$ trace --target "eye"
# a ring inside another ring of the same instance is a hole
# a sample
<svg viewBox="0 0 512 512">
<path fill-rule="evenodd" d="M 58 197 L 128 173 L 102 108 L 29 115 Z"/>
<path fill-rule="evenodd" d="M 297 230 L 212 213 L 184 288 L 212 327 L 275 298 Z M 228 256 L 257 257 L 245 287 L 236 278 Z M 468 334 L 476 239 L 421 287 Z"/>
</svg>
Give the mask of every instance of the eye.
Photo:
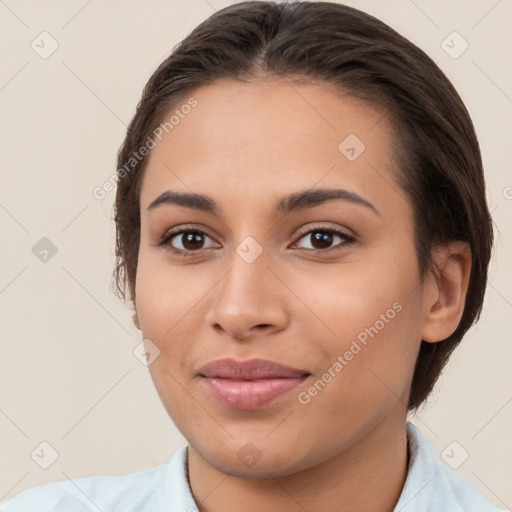
<svg viewBox="0 0 512 512">
<path fill-rule="evenodd" d="M 191 256 L 195 253 L 199 253 L 203 250 L 219 246 L 205 232 L 199 229 L 190 227 L 184 227 L 175 231 L 166 232 L 159 242 L 155 245 L 164 247 L 171 252 L 183 256 Z M 355 242 L 355 238 L 349 235 L 338 228 L 320 226 L 311 228 L 301 234 L 299 240 L 309 241 L 309 247 L 297 247 L 315 253 L 324 253 L 338 250 Z M 292 247 L 296 247 L 298 243 L 297 241 Z"/>
<path fill-rule="evenodd" d="M 206 246 L 204 245 L 207 240 L 213 241 L 207 234 L 202 231 L 195 228 L 183 228 L 173 232 L 167 232 L 157 244 L 159 246 L 166 246 L 166 248 L 172 252 L 182 254 L 183 256 L 187 256 L 204 249 L 214 247 L 215 243 Z"/>
<path fill-rule="evenodd" d="M 304 240 L 309 243 L 309 247 L 299 247 L 315 253 L 322 253 L 337 249 L 351 244 L 355 242 L 355 238 L 336 228 L 316 227 L 302 234 L 299 240 Z M 335 243 L 334 247 L 331 246 Z"/>
</svg>

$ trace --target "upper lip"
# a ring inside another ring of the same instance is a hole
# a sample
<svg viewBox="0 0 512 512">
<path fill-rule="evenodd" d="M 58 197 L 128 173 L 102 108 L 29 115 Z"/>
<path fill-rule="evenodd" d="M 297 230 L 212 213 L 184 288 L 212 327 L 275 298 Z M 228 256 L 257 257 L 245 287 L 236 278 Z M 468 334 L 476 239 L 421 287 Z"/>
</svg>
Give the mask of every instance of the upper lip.
<svg viewBox="0 0 512 512">
<path fill-rule="evenodd" d="M 201 367 L 198 371 L 198 375 L 209 378 L 222 378 L 231 379 L 250 380 L 280 378 L 298 378 L 310 375 L 307 371 L 280 364 L 272 361 L 260 359 L 253 359 L 245 361 L 241 361 L 229 358 L 215 360 Z"/>
</svg>

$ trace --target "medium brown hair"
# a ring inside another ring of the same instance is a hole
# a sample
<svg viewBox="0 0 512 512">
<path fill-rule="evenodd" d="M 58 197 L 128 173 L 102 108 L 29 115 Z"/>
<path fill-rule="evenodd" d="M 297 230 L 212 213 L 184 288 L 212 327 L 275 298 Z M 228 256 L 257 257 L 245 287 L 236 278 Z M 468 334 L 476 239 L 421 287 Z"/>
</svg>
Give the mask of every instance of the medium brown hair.
<svg viewBox="0 0 512 512">
<path fill-rule="evenodd" d="M 264 1 L 250 1 L 236 4 L 218 11 L 194 29 L 161 64 L 147 83 L 118 155 L 118 184 L 115 203 L 116 241 L 115 293 L 126 300 L 127 287 L 130 300 L 135 303 L 135 284 L 140 236 L 140 188 L 148 156 L 133 161 L 134 156 L 173 108 L 199 87 L 209 85 L 219 79 L 250 81 L 262 75 L 282 77 L 301 83 L 322 81 L 334 85 L 337 90 L 372 103 L 382 108 L 391 122 L 398 183 L 408 193 L 414 212 L 416 249 L 421 276 L 432 270 L 432 251 L 435 246 L 453 240 L 465 241 L 471 249 L 472 264 L 466 303 L 460 323 L 452 335 L 440 342 L 428 343 L 422 340 L 413 378 L 408 408 L 413 411 L 427 398 L 449 357 L 466 332 L 479 317 L 482 308 L 493 239 L 492 222 L 486 201 L 481 155 L 472 122 L 463 102 L 447 77 L 423 51 L 381 21 L 354 8 L 339 4 L 324 2 L 277 3 Z"/>
</svg>

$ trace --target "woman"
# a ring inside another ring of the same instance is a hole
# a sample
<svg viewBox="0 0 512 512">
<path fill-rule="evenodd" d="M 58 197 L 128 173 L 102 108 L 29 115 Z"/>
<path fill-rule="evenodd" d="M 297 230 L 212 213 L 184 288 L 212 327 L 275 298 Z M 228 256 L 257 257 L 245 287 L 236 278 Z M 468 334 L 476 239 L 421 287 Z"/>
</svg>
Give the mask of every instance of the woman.
<svg viewBox="0 0 512 512">
<path fill-rule="evenodd" d="M 150 373 L 166 410 L 190 444 L 165 465 L 122 477 L 91 477 L 28 489 L 2 507 L 5 512 L 26 510 L 251 511 L 497 511 L 469 481 L 441 464 L 431 444 L 406 418 L 426 400 L 447 360 L 481 311 L 492 242 L 492 230 L 477 139 L 468 112 L 448 79 L 424 53 L 381 21 L 348 6 L 319 2 L 298 3 L 244 2 L 221 10 L 199 25 L 158 68 L 147 84 L 119 154 L 116 214 L 118 264 L 114 272 L 119 294 L 133 302 L 135 325 L 142 331 Z"/>
</svg>

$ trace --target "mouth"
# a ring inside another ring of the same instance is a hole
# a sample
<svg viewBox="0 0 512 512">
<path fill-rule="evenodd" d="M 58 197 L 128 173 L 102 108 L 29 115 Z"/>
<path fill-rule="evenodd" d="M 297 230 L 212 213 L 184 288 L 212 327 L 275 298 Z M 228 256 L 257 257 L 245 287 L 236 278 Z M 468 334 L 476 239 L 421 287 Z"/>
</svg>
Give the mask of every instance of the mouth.
<svg viewBox="0 0 512 512">
<path fill-rule="evenodd" d="M 239 361 L 232 359 L 220 359 L 207 364 L 199 369 L 198 374 L 207 392 L 222 405 L 236 409 L 258 409 L 269 404 L 280 396 L 291 391 L 300 385 L 311 374 L 307 371 L 286 366 L 270 361 L 259 359 L 255 359 L 247 361 Z"/>
</svg>

